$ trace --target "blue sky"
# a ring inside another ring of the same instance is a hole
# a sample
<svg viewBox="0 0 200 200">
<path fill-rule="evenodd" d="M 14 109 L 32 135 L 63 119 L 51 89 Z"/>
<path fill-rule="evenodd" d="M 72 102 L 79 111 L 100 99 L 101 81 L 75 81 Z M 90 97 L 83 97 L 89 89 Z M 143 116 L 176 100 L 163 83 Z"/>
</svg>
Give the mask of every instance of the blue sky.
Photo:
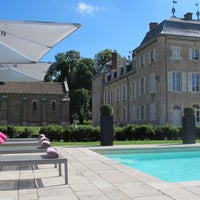
<svg viewBox="0 0 200 200">
<path fill-rule="evenodd" d="M 61 52 L 65 53 L 66 51 L 73 50 L 79 51 L 82 57 L 93 58 L 100 51 L 106 49 L 117 50 L 120 55 L 123 56 L 128 57 L 130 51 L 136 48 L 140 43 L 149 29 L 149 22 L 157 22 L 159 23 L 166 19 L 170 18 L 172 14 L 171 10 L 173 5 L 173 0 L 5 0 L 1 0 L 0 15 L 2 20 L 21 20 L 44 21 L 56 22 L 79 23 L 83 26 L 56 46 L 42 58 L 42 61 L 54 61 L 54 58 L 57 53 Z M 177 0 L 177 4 L 175 4 L 176 13 L 174 14 L 178 17 L 182 17 L 188 12 L 193 12 L 193 18 L 196 19 L 197 6 L 194 5 L 199 1 L 197 0 Z"/>
</svg>

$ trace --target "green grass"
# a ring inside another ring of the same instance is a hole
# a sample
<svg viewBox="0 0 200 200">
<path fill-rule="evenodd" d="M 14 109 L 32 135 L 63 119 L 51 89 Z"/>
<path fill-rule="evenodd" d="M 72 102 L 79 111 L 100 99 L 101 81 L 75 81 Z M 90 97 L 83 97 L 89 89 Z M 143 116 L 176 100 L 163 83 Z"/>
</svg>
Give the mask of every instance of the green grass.
<svg viewBox="0 0 200 200">
<path fill-rule="evenodd" d="M 152 140 L 150 141 L 114 141 L 114 145 L 140 145 L 145 144 L 143 145 L 154 144 L 182 144 L 182 140 Z M 90 147 L 95 146 L 100 146 L 100 142 L 98 141 L 96 142 L 52 142 L 53 146 L 78 146 L 82 147 L 83 146 L 92 146 Z M 196 143 L 200 143 L 200 140 L 196 140 Z"/>
</svg>

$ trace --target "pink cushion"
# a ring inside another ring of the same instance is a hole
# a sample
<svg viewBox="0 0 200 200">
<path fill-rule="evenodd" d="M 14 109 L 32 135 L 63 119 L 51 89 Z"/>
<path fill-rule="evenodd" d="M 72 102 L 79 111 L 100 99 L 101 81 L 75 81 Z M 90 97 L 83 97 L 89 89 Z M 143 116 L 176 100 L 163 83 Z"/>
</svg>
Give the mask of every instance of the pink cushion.
<svg viewBox="0 0 200 200">
<path fill-rule="evenodd" d="M 0 137 L 0 144 L 3 144 L 5 140 L 4 139 Z"/>
<path fill-rule="evenodd" d="M 49 141 L 49 139 L 44 136 L 45 137 L 41 137 L 39 141 L 41 143 L 44 141 Z"/>
<path fill-rule="evenodd" d="M 3 140 L 7 140 L 8 138 L 4 133 L 0 132 L 0 136 Z"/>
<path fill-rule="evenodd" d="M 50 142 L 46 140 L 45 140 L 41 142 L 40 145 L 41 148 L 47 148 L 51 146 Z"/>
<path fill-rule="evenodd" d="M 58 158 L 59 156 L 59 154 L 56 149 L 52 147 L 48 147 L 46 151 L 48 159 L 49 158 Z"/>
<path fill-rule="evenodd" d="M 45 135 L 44 134 L 40 134 L 39 137 L 39 139 L 43 137 L 45 137 Z"/>
</svg>

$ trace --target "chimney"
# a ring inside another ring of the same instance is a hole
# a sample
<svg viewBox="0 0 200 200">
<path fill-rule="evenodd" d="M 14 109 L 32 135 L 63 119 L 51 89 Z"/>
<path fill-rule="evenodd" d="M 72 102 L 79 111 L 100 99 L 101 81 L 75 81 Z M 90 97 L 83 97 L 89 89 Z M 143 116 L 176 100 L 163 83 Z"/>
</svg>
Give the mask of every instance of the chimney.
<svg viewBox="0 0 200 200">
<path fill-rule="evenodd" d="M 151 22 L 149 25 L 149 27 L 150 31 L 151 31 L 157 27 L 158 23 L 154 22 Z"/>
<path fill-rule="evenodd" d="M 117 69 L 117 53 L 116 49 L 113 53 L 112 51 L 112 64 L 111 68 L 113 69 Z"/>
<path fill-rule="evenodd" d="M 189 12 L 184 15 L 184 20 L 192 20 L 192 14 L 194 13 L 189 13 Z"/>
</svg>

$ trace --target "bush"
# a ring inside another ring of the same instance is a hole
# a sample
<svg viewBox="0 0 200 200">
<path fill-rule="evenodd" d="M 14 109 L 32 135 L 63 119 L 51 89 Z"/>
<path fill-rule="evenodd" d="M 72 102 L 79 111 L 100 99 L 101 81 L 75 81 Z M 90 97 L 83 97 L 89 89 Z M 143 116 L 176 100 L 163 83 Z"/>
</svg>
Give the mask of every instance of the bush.
<svg viewBox="0 0 200 200">
<path fill-rule="evenodd" d="M 63 127 L 58 125 L 48 125 L 50 126 L 41 127 L 40 132 L 38 133 L 43 134 L 47 137 L 47 139 L 48 137 L 50 141 L 59 141 L 63 139 Z"/>
<path fill-rule="evenodd" d="M 152 126 L 150 125 L 139 125 L 135 127 L 135 140 L 150 140 L 155 139 L 155 132 Z"/>
<path fill-rule="evenodd" d="M 113 108 L 111 104 L 104 104 L 106 105 L 102 105 L 100 108 L 100 110 L 101 114 L 106 116 L 114 114 L 113 113 Z"/>
<path fill-rule="evenodd" d="M 178 127 L 171 125 L 158 125 L 160 126 L 155 126 L 154 130 L 155 128 L 156 139 L 159 140 L 165 140 L 180 139 L 181 135 L 180 134 L 180 129 Z"/>
<path fill-rule="evenodd" d="M 183 111 L 184 112 L 184 116 L 194 116 L 195 112 L 194 108 L 190 107 L 185 107 Z"/>
</svg>

